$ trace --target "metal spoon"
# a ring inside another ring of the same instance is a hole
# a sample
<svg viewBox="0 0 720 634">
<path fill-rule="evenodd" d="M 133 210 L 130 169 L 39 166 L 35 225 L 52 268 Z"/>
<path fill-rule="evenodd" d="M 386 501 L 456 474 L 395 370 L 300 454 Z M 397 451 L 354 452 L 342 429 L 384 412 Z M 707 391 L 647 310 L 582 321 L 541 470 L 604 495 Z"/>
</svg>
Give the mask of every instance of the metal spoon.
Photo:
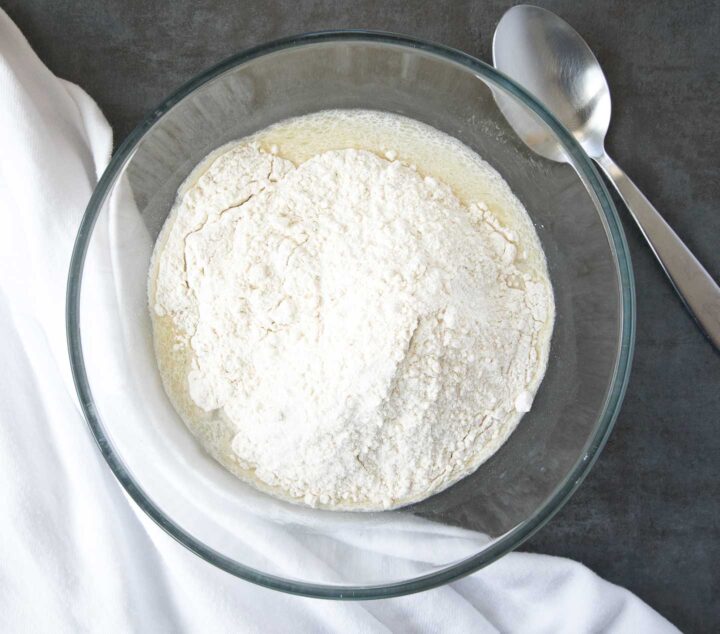
<svg viewBox="0 0 720 634">
<path fill-rule="evenodd" d="M 637 187 L 604 151 L 604 140 L 610 123 L 611 103 L 608 85 L 599 63 L 586 43 L 574 29 L 553 13 L 535 6 L 519 5 L 505 12 L 496 29 L 493 42 L 493 57 L 496 68 L 509 76 L 539 99 L 574 136 L 589 156 L 593 158 L 612 182 L 687 308 L 716 347 L 720 350 L 720 289 L 700 263 Z M 506 97 L 496 96 L 499 105 L 510 124 L 527 145 L 538 154 L 555 161 L 566 162 L 567 158 L 547 126 L 542 125 Z"/>
</svg>

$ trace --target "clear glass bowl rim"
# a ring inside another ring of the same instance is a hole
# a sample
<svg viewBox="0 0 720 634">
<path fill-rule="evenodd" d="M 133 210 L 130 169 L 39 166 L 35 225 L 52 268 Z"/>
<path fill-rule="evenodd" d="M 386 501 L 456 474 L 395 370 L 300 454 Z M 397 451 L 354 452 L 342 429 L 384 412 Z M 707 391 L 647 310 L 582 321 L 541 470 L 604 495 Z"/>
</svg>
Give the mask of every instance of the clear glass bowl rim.
<svg viewBox="0 0 720 634">
<path fill-rule="evenodd" d="M 589 158 L 571 134 L 536 100 L 520 86 L 489 65 L 456 49 L 394 33 L 362 30 L 333 30 L 307 33 L 276 40 L 235 54 L 198 75 L 182 86 L 151 111 L 116 150 L 91 197 L 79 227 L 70 262 L 66 301 L 66 331 L 73 380 L 85 418 L 106 462 L 127 493 L 149 517 L 178 542 L 208 562 L 238 577 L 265 587 L 297 595 L 328 599 L 355 600 L 396 597 L 437 587 L 474 572 L 515 549 L 548 522 L 578 488 L 598 457 L 608 438 L 618 414 L 628 382 L 633 353 L 635 330 L 635 303 L 634 280 L 629 252 L 618 214 L 605 186 Z M 312 44 L 353 41 L 382 44 L 415 49 L 465 67 L 481 77 L 485 82 L 512 95 L 537 114 L 555 133 L 572 159 L 575 167 L 586 179 L 596 196 L 609 237 L 621 289 L 619 351 L 612 379 L 595 434 L 588 442 L 586 450 L 554 492 L 532 516 L 495 541 L 490 547 L 473 556 L 426 575 L 389 584 L 364 586 L 336 586 L 303 582 L 270 575 L 241 564 L 207 546 L 182 529 L 150 499 L 128 471 L 106 435 L 95 407 L 83 359 L 80 328 L 80 296 L 83 266 L 95 222 L 115 181 L 144 134 L 176 104 L 202 85 L 235 67 L 274 52 Z"/>
</svg>

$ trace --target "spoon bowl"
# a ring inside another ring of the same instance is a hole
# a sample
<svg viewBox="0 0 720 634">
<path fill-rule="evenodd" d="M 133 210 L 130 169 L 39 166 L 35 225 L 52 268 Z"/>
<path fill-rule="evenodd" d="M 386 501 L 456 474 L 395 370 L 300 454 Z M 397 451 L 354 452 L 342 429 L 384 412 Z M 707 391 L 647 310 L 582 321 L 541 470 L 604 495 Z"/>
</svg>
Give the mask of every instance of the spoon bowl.
<svg viewBox="0 0 720 634">
<path fill-rule="evenodd" d="M 604 139 L 610 124 L 611 104 L 609 87 L 601 68 L 592 51 L 572 27 L 552 13 L 538 7 L 520 5 L 509 10 L 498 24 L 493 42 L 493 56 L 496 67 L 512 77 L 543 103 L 578 140 L 591 157 L 600 156 L 604 151 Z M 540 125 L 518 109 L 508 116 L 509 122 L 532 150 L 552 160 L 561 161 L 566 160 L 557 141 L 547 133 L 547 127 Z M 509 104 L 505 103 L 500 106 L 505 112 Z"/>
</svg>

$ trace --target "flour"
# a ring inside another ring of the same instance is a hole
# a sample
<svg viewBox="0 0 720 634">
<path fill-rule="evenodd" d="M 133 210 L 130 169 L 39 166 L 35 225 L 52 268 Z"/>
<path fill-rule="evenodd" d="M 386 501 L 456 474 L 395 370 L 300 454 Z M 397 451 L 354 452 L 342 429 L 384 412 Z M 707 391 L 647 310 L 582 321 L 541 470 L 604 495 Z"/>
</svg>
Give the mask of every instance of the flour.
<svg viewBox="0 0 720 634">
<path fill-rule="evenodd" d="M 312 506 L 351 509 L 389 509 L 427 497 L 473 471 L 500 447 L 528 409 L 544 372 L 553 309 L 552 290 L 544 273 L 522 265 L 525 250 L 516 232 L 502 224 L 480 201 L 464 205 L 447 185 L 402 163 L 392 148 L 380 155 L 363 150 L 338 149 L 321 152 L 297 166 L 254 143 L 241 143 L 222 153 L 184 194 L 159 239 L 149 282 L 159 364 L 170 396 L 206 449 L 236 475 L 275 495 Z M 169 350 L 158 343 L 172 340 Z"/>
</svg>

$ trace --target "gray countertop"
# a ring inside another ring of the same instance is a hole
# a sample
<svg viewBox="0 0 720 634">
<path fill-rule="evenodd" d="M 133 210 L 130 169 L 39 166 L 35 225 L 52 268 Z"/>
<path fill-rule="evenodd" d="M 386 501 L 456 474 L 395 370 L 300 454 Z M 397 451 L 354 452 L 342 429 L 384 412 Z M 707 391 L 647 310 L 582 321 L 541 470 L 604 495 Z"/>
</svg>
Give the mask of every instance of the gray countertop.
<svg viewBox="0 0 720 634">
<path fill-rule="evenodd" d="M 618 200 L 627 235 L 637 281 L 638 323 L 634 366 L 626 399 L 610 441 L 583 486 L 553 520 L 523 547 L 530 550 L 571 557 L 584 563 L 604 577 L 633 591 L 685 631 L 720 631 L 720 356 L 698 331 Z M 323 1 L 305 2 L 286 1 L 120 2 L 109 0 L 5 0 L 3 6 L 53 72 L 86 88 L 105 112 L 119 142 L 166 94 L 204 68 L 245 47 L 290 34 L 328 28 L 366 28 L 397 31 L 453 46 L 489 62 L 493 29 L 509 3 L 501 0 L 456 2 Z M 589 42 L 607 73 L 615 108 L 608 144 L 611 154 L 636 182 L 716 278 L 720 280 L 720 122 L 720 45 L 720 6 L 711 0 L 696 2 L 581 2 L 559 0 L 539 3 L 566 18 Z"/>
</svg>

